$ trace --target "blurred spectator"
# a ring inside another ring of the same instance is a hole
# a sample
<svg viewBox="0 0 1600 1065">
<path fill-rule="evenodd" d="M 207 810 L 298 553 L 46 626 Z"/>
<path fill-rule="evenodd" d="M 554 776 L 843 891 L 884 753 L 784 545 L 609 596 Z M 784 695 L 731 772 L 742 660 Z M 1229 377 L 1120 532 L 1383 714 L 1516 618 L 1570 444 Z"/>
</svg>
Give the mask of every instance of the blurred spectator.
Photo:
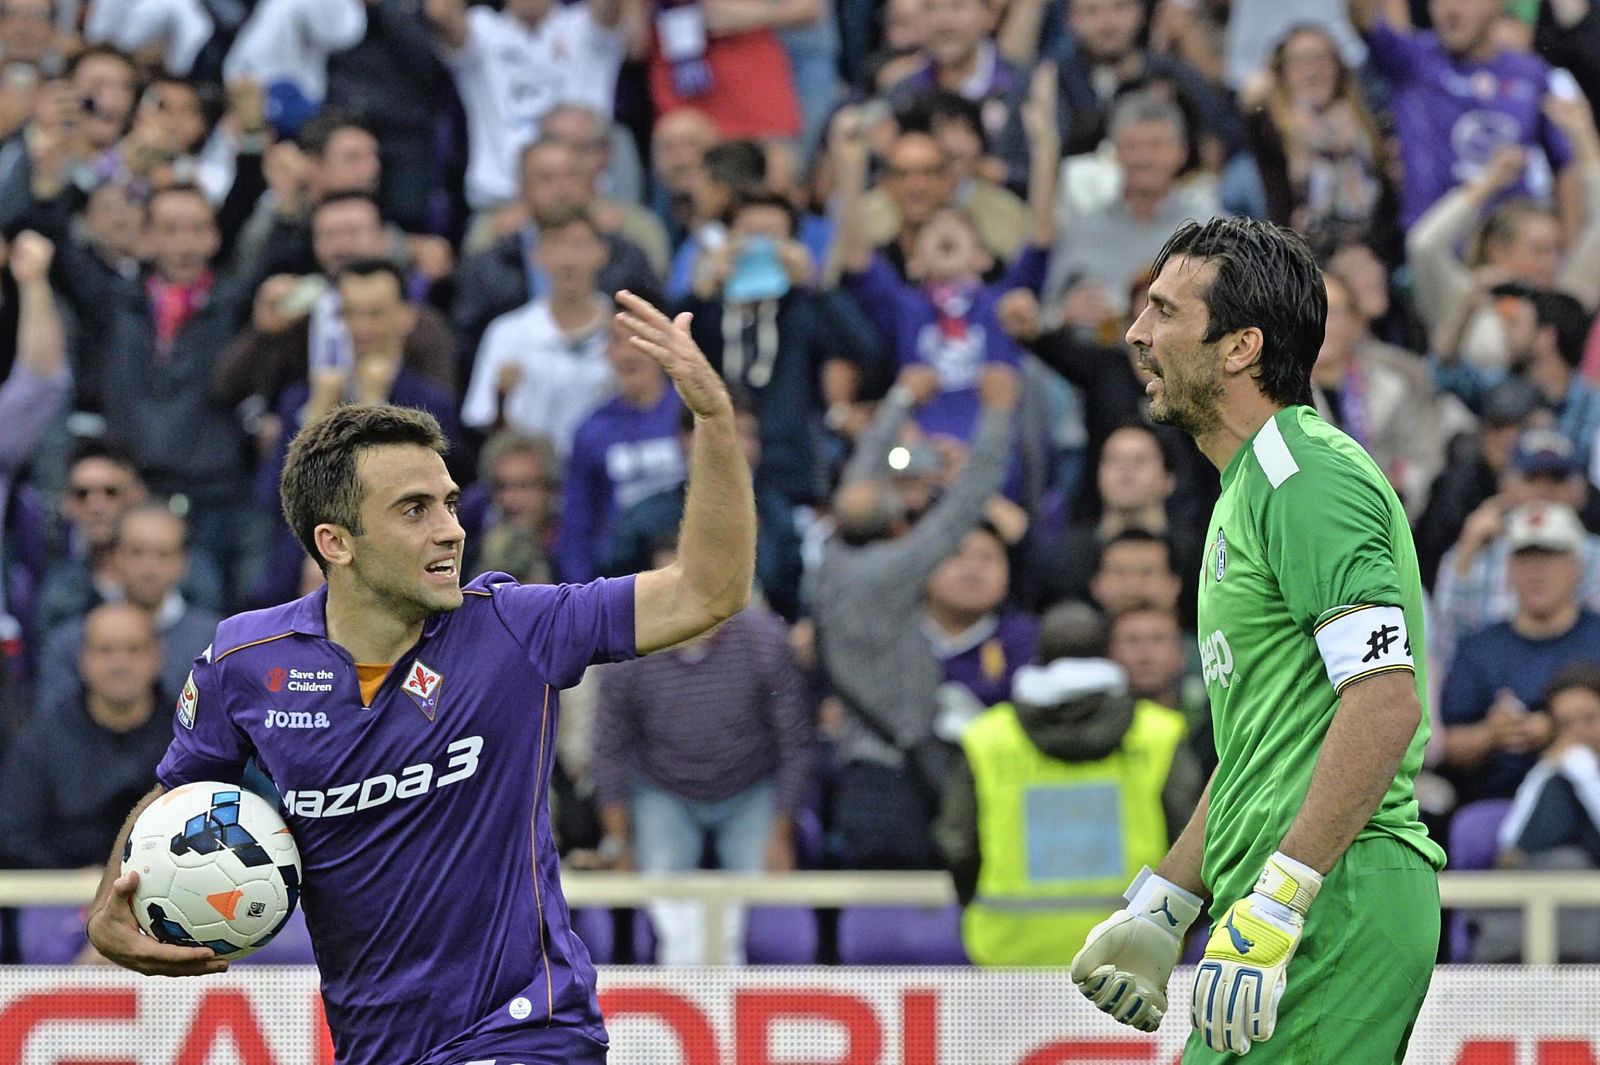
<svg viewBox="0 0 1600 1065">
<path fill-rule="evenodd" d="M 1372 66 L 1388 83 L 1400 158 L 1400 221 L 1408 229 L 1449 190 L 1479 177 L 1499 149 L 1511 146 L 1540 150 L 1548 162 L 1541 179 L 1525 174 L 1520 162 L 1498 188 L 1521 188 L 1549 200 L 1552 194 L 1550 173 L 1561 174 L 1572 158 L 1568 138 L 1542 115 L 1539 107 L 1551 91 L 1551 72 L 1544 59 L 1504 48 L 1494 30 L 1505 6 L 1498 0 L 1429 0 L 1428 9 L 1433 31 L 1412 31 L 1406 6 L 1387 0 L 1351 0 L 1351 19 L 1366 37 Z"/>
<path fill-rule="evenodd" d="M 130 809 L 147 792 L 156 767 L 171 740 L 172 708 L 177 695 L 158 689 L 162 655 L 154 623 L 145 609 L 128 602 L 97 606 L 85 620 L 82 651 L 77 664 L 84 688 L 61 705 L 44 709 L 15 741 L 0 779 L 0 863 L 11 868 L 73 869 L 102 866 Z"/>
<path fill-rule="evenodd" d="M 223 75 L 229 80 L 247 77 L 262 85 L 266 93 L 268 118 L 281 135 L 292 136 L 321 107 L 327 91 L 327 67 L 329 55 L 357 44 L 365 34 L 368 5 L 360 0 L 258 0 L 224 60 Z"/>
<path fill-rule="evenodd" d="M 1186 726 L 1179 713 L 1129 693 L 1124 669 L 1106 658 L 1106 623 L 1082 604 L 1063 604 L 1044 618 L 1039 661 L 1018 671 L 1013 702 L 998 704 L 979 717 L 962 736 L 965 758 L 954 764 L 935 830 L 963 906 L 963 940 L 974 963 L 991 966 L 1063 965 L 1089 930 L 1112 910 L 1104 885 L 1158 863 L 1193 811 L 1205 782 L 1185 742 Z"/>
<path fill-rule="evenodd" d="M 878 12 L 882 22 L 882 49 L 865 57 L 858 77 L 847 71 L 856 87 L 872 95 L 884 92 L 901 82 L 917 68 L 928 39 L 928 22 L 926 6 L 921 0 L 887 0 Z M 848 9 L 849 3 L 840 6 Z"/>
<path fill-rule="evenodd" d="M 905 79 L 890 89 L 890 98 L 903 108 L 912 103 L 917 94 L 939 89 L 955 93 L 977 105 L 986 136 L 1000 165 L 1000 181 L 1019 191 L 1026 191 L 1029 173 L 1029 146 L 1019 113 L 1028 93 L 1027 73 L 1001 57 L 992 36 L 998 11 L 984 0 L 927 0 L 924 7 L 927 35 L 917 67 Z"/>
<path fill-rule="evenodd" d="M 1600 109 L 1600 8 L 1590 0 L 1558 0 L 1538 7 L 1534 50 L 1554 66 L 1569 71 L 1592 107 Z"/>
<path fill-rule="evenodd" d="M 478 530 L 467 538 L 465 570 L 470 576 L 489 571 L 507 572 L 523 583 L 555 583 L 553 548 L 557 526 L 561 466 L 548 437 L 523 437 L 510 430 L 502 430 L 487 441 L 479 457 L 479 485 L 487 488 L 488 509 Z"/>
<path fill-rule="evenodd" d="M 688 468 L 678 438 L 682 402 L 655 361 L 613 333 L 607 351 L 617 395 L 590 414 L 576 428 L 564 478 L 557 560 L 563 582 L 584 584 L 600 574 L 610 541 L 612 527 L 617 514 L 653 495 L 682 485 Z"/>
<path fill-rule="evenodd" d="M 1551 680 L 1562 668 L 1579 659 L 1600 660 L 1600 617 L 1583 606 L 1578 597 L 1584 530 L 1569 507 L 1537 501 L 1518 508 L 1507 517 L 1508 571 L 1517 606 L 1513 617 L 1463 639 L 1445 681 L 1441 704 L 1444 733 L 1444 761 L 1441 768 L 1456 787 L 1460 803 L 1512 796 L 1552 735 L 1551 717 L 1538 708 Z"/>
<path fill-rule="evenodd" d="M 1064 323 L 1109 341 L 1122 332 L 1119 323 L 1129 311 L 1128 293 L 1135 280 L 1144 274 L 1176 226 L 1185 219 L 1207 220 L 1223 213 L 1214 180 L 1203 176 L 1180 182 L 1186 167 L 1186 119 L 1175 103 L 1152 92 L 1139 91 L 1121 98 L 1113 105 L 1109 133 L 1115 151 L 1117 182 L 1110 195 L 1079 198 L 1069 186 L 1063 189 L 1064 203 L 1042 298 L 1046 325 Z M 1102 0 L 1073 0 L 1077 3 L 1098 3 Z"/>
<path fill-rule="evenodd" d="M 616 198 L 603 192 L 603 184 L 612 153 L 613 133 L 610 121 L 586 104 L 566 101 L 553 107 L 543 119 L 541 138 L 570 146 L 575 154 L 589 209 L 607 235 L 616 233 L 643 251 L 654 275 L 664 276 L 669 266 L 671 252 L 665 227 L 656 216 L 640 203 Z"/>
<path fill-rule="evenodd" d="M 1448 448 L 1445 467 L 1429 488 L 1427 508 L 1416 522 L 1415 535 L 1422 578 L 1425 586 L 1434 589 L 1441 558 L 1459 537 L 1470 515 L 1484 502 L 1497 494 L 1510 465 L 1518 437 L 1540 410 L 1540 396 L 1536 388 L 1518 377 L 1503 382 L 1485 393 L 1479 430 L 1456 437 Z"/>
<path fill-rule="evenodd" d="M 1171 542 L 1165 537 L 1138 527 L 1126 527 L 1112 537 L 1101 547 L 1098 564 L 1089 582 L 1089 590 L 1093 600 L 1107 615 L 1113 616 L 1139 605 L 1152 605 L 1164 609 L 1175 609 L 1183 583 L 1173 568 Z"/>
<path fill-rule="evenodd" d="M 776 31 L 815 24 L 824 8 L 817 0 L 780 0 L 754 5 L 737 0 L 700 0 L 696 2 L 670 2 L 651 6 L 654 32 L 649 62 L 649 84 L 655 112 L 661 116 L 688 105 L 710 115 L 724 137 L 760 139 L 795 138 L 803 129 L 793 70 Z"/>
<path fill-rule="evenodd" d="M 651 140 L 652 158 L 652 206 L 667 229 L 671 245 L 675 248 L 681 245 L 694 223 L 694 199 L 706 152 L 719 142 L 720 136 L 711 118 L 697 108 L 685 107 L 661 116 L 656 123 Z"/>
<path fill-rule="evenodd" d="M 597 857 L 608 866 L 653 874 L 698 870 L 708 837 L 720 868 L 741 872 L 785 872 L 794 868 L 793 820 L 805 797 L 814 733 L 804 682 L 781 619 L 755 604 L 705 636 L 683 646 L 602 670 L 591 766 L 604 832 Z M 726 958 L 704 958 L 703 912 L 696 903 L 662 902 L 651 905 L 661 965 L 743 963 L 742 911 L 731 911 Z M 654 560 L 655 567 L 670 565 L 677 557 L 669 542 Z"/>
<path fill-rule="evenodd" d="M 1032 155 L 1029 195 L 1031 229 L 1029 247 L 996 283 L 984 285 L 983 276 L 992 264 L 969 215 L 955 207 L 938 208 L 920 225 L 903 282 L 885 259 L 868 247 L 859 222 L 867 159 L 865 134 L 859 113 L 841 112 L 830 141 L 830 156 L 838 170 L 836 254 L 846 288 L 891 347 L 902 370 L 913 367 L 933 370 L 939 391 L 917 412 L 917 424 L 926 432 L 969 442 L 979 419 L 978 382 L 988 363 L 1019 364 L 1020 353 L 996 314 L 1001 296 L 1014 287 L 1036 290 L 1042 279 L 1047 251 L 1055 235 L 1054 192 L 1058 153 L 1050 116 L 1054 110 L 1054 81 L 1047 63 L 1036 72 L 1025 111 Z"/>
<path fill-rule="evenodd" d="M 1327 37 L 1334 43 L 1340 64 L 1353 69 L 1360 67 L 1367 51 L 1349 19 L 1346 4 L 1340 0 L 1238 0 L 1227 8 L 1224 49 L 1224 83 L 1236 92 L 1245 93 L 1253 81 L 1272 67 L 1275 49 L 1301 28 L 1310 28 Z"/>
<path fill-rule="evenodd" d="M 385 217 L 396 222 L 408 233 L 436 231 L 432 200 L 437 182 L 435 159 L 436 117 L 449 93 L 449 75 L 432 46 L 426 18 L 418 5 L 402 0 L 369 0 L 366 5 L 366 33 L 360 42 L 328 58 L 327 109 L 351 115 L 377 137 L 381 160 L 381 184 L 377 194 Z"/>
<path fill-rule="evenodd" d="M 1029 236 L 1030 217 L 1025 202 L 988 174 L 990 136 L 984 130 L 979 105 L 954 92 L 943 91 L 916 96 L 901 117 L 901 133 L 890 148 L 882 181 L 865 195 L 861 219 L 869 243 L 880 250 L 903 276 L 914 247 L 916 232 L 936 208 L 949 203 L 964 209 L 973 220 L 987 251 L 998 260 L 1010 262 L 1023 250 Z"/>
<path fill-rule="evenodd" d="M 62 43 L 56 31 L 55 0 L 7 0 L 0 12 L 0 54 L 6 62 L 28 64 L 41 74 L 47 75 L 62 62 Z M 92 8 L 109 8 L 114 6 L 113 0 L 98 0 Z"/>
<path fill-rule="evenodd" d="M 771 193 L 746 194 L 731 208 L 728 240 L 718 249 L 700 257 L 693 296 L 684 306 L 696 316 L 690 326 L 696 341 L 733 391 L 749 395 L 760 425 L 762 466 L 756 470 L 757 480 L 800 505 L 823 497 L 826 477 L 818 445 L 825 409 L 835 431 L 857 430 L 863 420 L 854 406 L 861 365 L 874 360 L 877 337 L 859 312 L 836 294 L 820 296 L 807 288 L 814 268 L 809 253 L 795 238 L 796 214 L 784 196 Z"/>
<path fill-rule="evenodd" d="M 768 163 L 765 151 L 753 141 L 736 140 L 713 145 L 706 150 L 690 185 L 690 209 L 686 236 L 675 252 L 665 288 L 666 299 L 675 302 L 683 300 L 693 291 L 693 282 L 701 257 L 720 248 L 727 239 L 727 223 L 729 212 L 740 197 L 761 191 L 766 187 Z"/>
<path fill-rule="evenodd" d="M 589 200 L 578 155 L 569 145 L 553 140 L 540 140 L 530 144 L 521 157 L 520 226 L 483 251 L 466 258 L 461 265 L 451 320 L 462 346 L 461 371 L 469 374 L 487 328 L 496 317 L 522 308 L 532 300 L 550 297 L 551 280 L 538 255 L 541 230 L 550 220 L 584 207 Z M 623 289 L 644 293 L 658 292 L 661 280 L 640 248 L 615 232 L 604 235 L 605 253 L 596 286 L 607 296 Z"/>
<path fill-rule="evenodd" d="M 1152 701 L 1162 706 L 1183 711 L 1192 723 L 1196 715 L 1189 712 L 1182 684 L 1186 670 L 1185 646 L 1181 627 L 1174 611 L 1148 604 L 1133 604 L 1110 618 L 1107 656 L 1127 673 L 1128 691 L 1137 698 Z"/>
<path fill-rule="evenodd" d="M 161 69 L 180 77 L 212 75 L 216 69 L 215 61 L 206 72 L 198 69 L 202 55 L 211 51 L 218 44 L 229 45 L 249 12 L 242 8 L 219 21 L 213 16 L 223 12 L 217 4 L 199 0 L 88 0 L 83 17 L 83 33 L 86 43 L 108 43 L 137 58 L 146 69 Z"/>
<path fill-rule="evenodd" d="M 524 148 L 539 137 L 541 121 L 553 106 L 564 101 L 581 101 L 604 115 L 612 114 L 615 85 L 625 49 L 620 24 L 626 0 L 583 0 L 566 6 L 549 0 L 509 0 L 503 12 L 479 5 L 468 8 L 466 0 L 425 0 L 425 9 L 445 54 L 467 117 L 469 153 L 465 183 L 467 204 L 478 214 L 473 226 L 480 230 L 489 222 L 486 214 L 514 201 L 518 190 L 518 164 Z"/>
<path fill-rule="evenodd" d="M 1007 542 L 993 525 L 985 521 L 966 535 L 955 551 L 936 568 L 926 583 L 924 630 L 941 665 L 941 693 L 952 687 L 962 689 L 954 700 L 943 700 L 946 709 L 960 715 L 969 708 L 973 714 L 1010 698 L 1015 671 L 1035 659 L 1039 634 L 1039 619 L 1031 612 L 1005 608 L 1010 581 Z M 965 722 L 946 721 L 945 725 L 959 731 Z"/>
<path fill-rule="evenodd" d="M 1446 364 L 1457 360 L 1490 384 L 1506 366 L 1506 334 L 1490 298 L 1496 287 L 1508 281 L 1573 295 L 1592 313 L 1600 301 L 1600 278 L 1590 266 L 1600 258 L 1600 140 L 1586 107 L 1569 101 L 1549 100 L 1545 106 L 1573 146 L 1572 174 L 1583 199 L 1583 221 L 1576 233 L 1566 233 L 1554 212 L 1525 198 L 1498 202 L 1523 171 L 1526 155 L 1516 146 L 1499 149 L 1473 179 L 1441 197 L 1409 230 L 1406 255 L 1415 274 L 1417 310 L 1431 331 L 1432 349 Z M 1488 205 L 1494 209 L 1480 224 L 1478 220 Z M 1469 251 L 1464 261 L 1459 254 L 1463 245 Z"/>
<path fill-rule="evenodd" d="M 378 142 L 371 131 L 346 114 L 325 111 L 307 124 L 301 135 L 304 152 L 288 141 L 273 145 L 263 162 L 269 194 L 262 196 L 249 220 L 246 235 L 241 237 L 240 268 L 263 274 L 308 274 L 318 265 L 311 215 L 324 201 L 352 193 L 375 198 L 381 183 L 381 159 Z M 390 254 L 387 250 L 368 254 Z"/>
<path fill-rule="evenodd" d="M 1002 485 L 1012 441 L 1011 423 L 1019 392 L 1017 371 L 1003 364 L 988 364 L 980 374 L 982 414 L 976 440 L 959 476 L 939 500 L 920 515 L 908 513 L 895 486 L 884 476 L 890 452 L 919 399 L 933 394 L 926 370 L 904 373 L 921 392 L 904 383 L 892 390 L 861 437 L 833 502 L 837 530 L 808 579 L 807 597 L 815 623 L 817 649 L 826 679 L 845 708 L 836 739 L 842 767 L 832 803 L 832 822 L 846 865 L 857 868 L 933 868 L 940 862 L 928 828 L 954 757 L 956 737 L 934 732 L 940 668 L 918 623 L 926 580 L 976 526 L 988 500 Z"/>
<path fill-rule="evenodd" d="M 1570 443 L 1554 429 L 1529 429 L 1518 438 L 1509 469 L 1501 479 L 1501 490 L 1474 510 L 1465 523 L 1458 543 L 1443 557 L 1436 585 L 1432 638 L 1434 653 L 1443 665 L 1451 661 L 1462 638 L 1483 627 L 1513 617 L 1517 607 L 1516 585 L 1509 572 L 1513 553 L 1511 515 L 1521 505 L 1535 502 L 1556 505 L 1577 514 L 1591 492 Z M 1600 610 L 1600 536 L 1586 532 L 1575 549 L 1579 566 L 1579 599 L 1587 608 Z"/>
<path fill-rule="evenodd" d="M 1289 31 L 1272 52 L 1269 69 L 1244 89 L 1242 102 L 1247 111 L 1246 127 L 1252 153 L 1260 170 L 1271 220 L 1312 235 L 1330 225 L 1368 225 L 1374 221 L 1385 194 L 1385 149 L 1380 129 L 1366 106 L 1356 74 L 1341 58 L 1338 42 L 1327 28 L 1304 24 Z"/>
<path fill-rule="evenodd" d="M 1173 569 L 1188 575 L 1186 589 L 1192 602 L 1194 581 L 1201 564 L 1199 545 L 1202 531 L 1197 526 L 1196 515 L 1183 515 L 1176 510 L 1174 465 L 1171 453 L 1157 430 L 1142 422 L 1131 422 L 1112 431 L 1099 451 L 1094 475 L 1102 508 L 1098 518 L 1075 520 L 1058 535 L 1040 543 L 1032 570 L 1035 575 L 1034 602 L 1041 607 L 1087 598 L 1105 546 L 1126 530 L 1139 529 L 1165 537 L 1175 552 L 1182 552 Z"/>
<path fill-rule="evenodd" d="M 1514 284 L 1497 288 L 1497 311 L 1505 327 L 1511 368 L 1538 388 L 1545 406 L 1556 416 L 1556 427 L 1573 446 L 1576 461 L 1583 470 L 1595 470 L 1597 459 L 1596 441 L 1600 433 L 1600 388 L 1577 372 L 1593 318 L 1576 299 L 1566 293 L 1538 291 Z"/>
<path fill-rule="evenodd" d="M 597 225 L 581 207 L 551 212 L 542 222 L 534 255 L 549 284 L 549 294 L 493 320 L 483 335 L 461 413 L 465 425 L 486 432 L 506 425 L 525 435 L 548 435 L 565 460 L 578 424 L 614 392 L 613 372 L 605 354 L 611 331 L 612 300 L 596 286 L 608 251 Z"/>
<path fill-rule="evenodd" d="M 99 600 L 129 602 L 149 612 L 162 645 L 163 661 L 160 677 L 162 689 L 170 693 L 180 690 L 195 658 L 210 644 L 221 615 L 208 607 L 190 602 L 179 588 L 189 570 L 184 520 L 159 502 L 144 502 L 133 506 L 121 516 L 108 560 L 108 571 L 116 584 L 117 595 Z M 37 695 L 40 706 L 50 707 L 67 700 L 80 689 L 75 664 L 84 642 L 84 622 L 81 616 L 63 621 L 47 635 L 39 661 Z"/>
<path fill-rule="evenodd" d="M 1420 513 L 1426 501 L 1426 489 L 1443 465 L 1445 441 L 1441 421 L 1448 397 L 1436 399 L 1427 365 L 1421 358 L 1370 337 L 1348 284 L 1337 273 L 1325 272 L 1328 305 L 1325 337 L 1311 375 L 1312 392 L 1318 412 L 1361 444 L 1388 478 L 1412 515 Z"/>
</svg>

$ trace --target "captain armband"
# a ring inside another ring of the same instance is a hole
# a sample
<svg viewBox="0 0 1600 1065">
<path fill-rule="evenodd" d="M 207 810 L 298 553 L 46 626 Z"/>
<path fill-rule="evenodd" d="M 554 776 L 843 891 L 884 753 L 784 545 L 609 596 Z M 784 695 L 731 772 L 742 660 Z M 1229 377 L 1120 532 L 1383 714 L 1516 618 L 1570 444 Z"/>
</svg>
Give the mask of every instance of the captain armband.
<svg viewBox="0 0 1600 1065">
<path fill-rule="evenodd" d="M 1401 607 L 1384 605 L 1359 605 L 1339 608 L 1329 613 L 1316 627 L 1314 634 L 1329 679 L 1337 694 L 1341 694 L 1353 682 L 1383 673 L 1399 671 L 1414 672 L 1414 660 L 1404 612 Z"/>
</svg>

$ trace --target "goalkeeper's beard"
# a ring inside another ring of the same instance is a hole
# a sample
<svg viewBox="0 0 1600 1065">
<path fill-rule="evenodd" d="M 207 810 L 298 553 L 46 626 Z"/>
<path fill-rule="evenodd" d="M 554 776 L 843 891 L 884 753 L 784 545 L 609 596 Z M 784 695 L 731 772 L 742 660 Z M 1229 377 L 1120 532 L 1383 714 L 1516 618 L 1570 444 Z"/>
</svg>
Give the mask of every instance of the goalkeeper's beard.
<svg viewBox="0 0 1600 1065">
<path fill-rule="evenodd" d="M 1187 371 L 1174 372 L 1177 366 L 1171 362 L 1165 364 L 1160 388 L 1148 404 L 1147 414 L 1152 422 L 1172 426 L 1197 439 L 1210 435 L 1221 428 L 1220 406 L 1225 390 L 1220 367 L 1208 359 L 1201 372 L 1193 374 Z"/>
</svg>

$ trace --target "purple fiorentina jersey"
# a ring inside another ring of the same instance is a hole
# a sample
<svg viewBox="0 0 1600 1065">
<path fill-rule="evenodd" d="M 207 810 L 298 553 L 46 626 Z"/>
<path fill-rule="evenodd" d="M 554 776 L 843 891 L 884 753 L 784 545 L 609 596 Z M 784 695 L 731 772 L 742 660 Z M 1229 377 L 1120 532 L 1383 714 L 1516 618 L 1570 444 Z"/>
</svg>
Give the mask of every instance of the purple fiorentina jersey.
<svg viewBox="0 0 1600 1065">
<path fill-rule="evenodd" d="M 228 618 L 191 675 L 197 696 L 174 726 L 175 738 L 156 773 L 166 788 L 201 779 L 235 781 L 252 753 L 279 788 L 304 866 L 302 899 L 322 979 L 322 992 L 339 1065 L 460 1065 L 465 1062 L 564 1061 L 603 1053 L 605 1038 L 589 955 L 571 929 L 545 797 L 554 757 L 558 689 L 574 684 L 588 664 L 635 656 L 633 577 L 559 586 L 519 585 L 504 573 L 488 573 L 465 585 L 463 606 L 430 619 L 418 644 L 393 666 L 369 708 L 362 706 L 353 659 L 325 635 L 325 588 L 290 604 Z"/>
<path fill-rule="evenodd" d="M 1482 63 L 1451 57 L 1433 32 L 1400 33 L 1381 23 L 1368 36 L 1372 64 L 1392 84 L 1396 131 L 1402 156 L 1401 221 L 1409 228 L 1432 204 L 1456 186 L 1475 178 L 1498 148 L 1511 143 L 1545 150 L 1551 168 L 1559 172 L 1570 161 L 1570 148 L 1564 136 L 1543 117 L 1540 104 L 1549 87 L 1550 68 L 1540 57 L 1505 51 Z"/>
</svg>

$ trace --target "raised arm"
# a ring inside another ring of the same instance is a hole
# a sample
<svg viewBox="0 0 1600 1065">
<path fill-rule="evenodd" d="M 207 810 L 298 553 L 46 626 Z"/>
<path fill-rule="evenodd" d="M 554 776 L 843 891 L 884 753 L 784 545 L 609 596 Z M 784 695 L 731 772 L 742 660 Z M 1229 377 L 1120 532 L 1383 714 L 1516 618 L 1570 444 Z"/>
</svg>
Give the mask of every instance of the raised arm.
<svg viewBox="0 0 1600 1065">
<path fill-rule="evenodd" d="M 1407 258 L 1414 272 L 1418 309 L 1434 343 L 1439 344 L 1442 323 L 1470 289 L 1471 277 L 1456 251 L 1492 199 L 1519 179 L 1526 164 L 1526 152 L 1518 146 L 1504 146 L 1496 151 L 1483 171 L 1473 180 L 1454 189 L 1434 204 L 1414 223 L 1407 238 Z"/>
<path fill-rule="evenodd" d="M 738 440 L 732 402 L 723 383 L 690 336 L 690 316 L 682 313 L 674 322 L 637 295 L 620 291 L 617 325 L 636 349 L 652 357 L 664 369 L 695 418 L 683 523 L 681 527 L 677 560 L 667 568 L 639 573 L 635 586 L 636 648 L 642 654 L 677 644 L 702 634 L 746 607 L 749 602 L 754 572 L 756 519 L 751 475 Z"/>
<path fill-rule="evenodd" d="M 1567 172 L 1580 193 L 1581 219 L 1565 257 L 1563 268 L 1557 280 L 1557 287 L 1579 299 L 1592 313 L 1600 303 L 1600 270 L 1595 267 L 1600 261 L 1600 136 L 1597 132 L 1591 109 L 1583 99 L 1571 100 L 1548 96 L 1542 107 L 1546 116 L 1566 137 L 1572 148 L 1573 157 Z"/>
<path fill-rule="evenodd" d="M 866 186 L 869 153 L 865 127 L 859 110 L 854 105 L 841 108 L 835 117 L 829 136 L 829 155 L 835 169 L 835 194 L 832 209 L 835 237 L 832 277 L 840 272 L 859 273 L 867 268 L 872 252 L 867 240 L 863 220 L 863 204 Z"/>
<path fill-rule="evenodd" d="M 1028 200 L 1031 243 L 1036 247 L 1048 250 L 1053 246 L 1056 232 L 1056 191 L 1061 162 L 1060 134 L 1056 118 L 1058 77 L 1055 63 L 1046 61 L 1039 64 L 1033 72 L 1029 96 L 1022 109 L 1022 119 L 1029 143 L 1029 167 Z"/>
</svg>

